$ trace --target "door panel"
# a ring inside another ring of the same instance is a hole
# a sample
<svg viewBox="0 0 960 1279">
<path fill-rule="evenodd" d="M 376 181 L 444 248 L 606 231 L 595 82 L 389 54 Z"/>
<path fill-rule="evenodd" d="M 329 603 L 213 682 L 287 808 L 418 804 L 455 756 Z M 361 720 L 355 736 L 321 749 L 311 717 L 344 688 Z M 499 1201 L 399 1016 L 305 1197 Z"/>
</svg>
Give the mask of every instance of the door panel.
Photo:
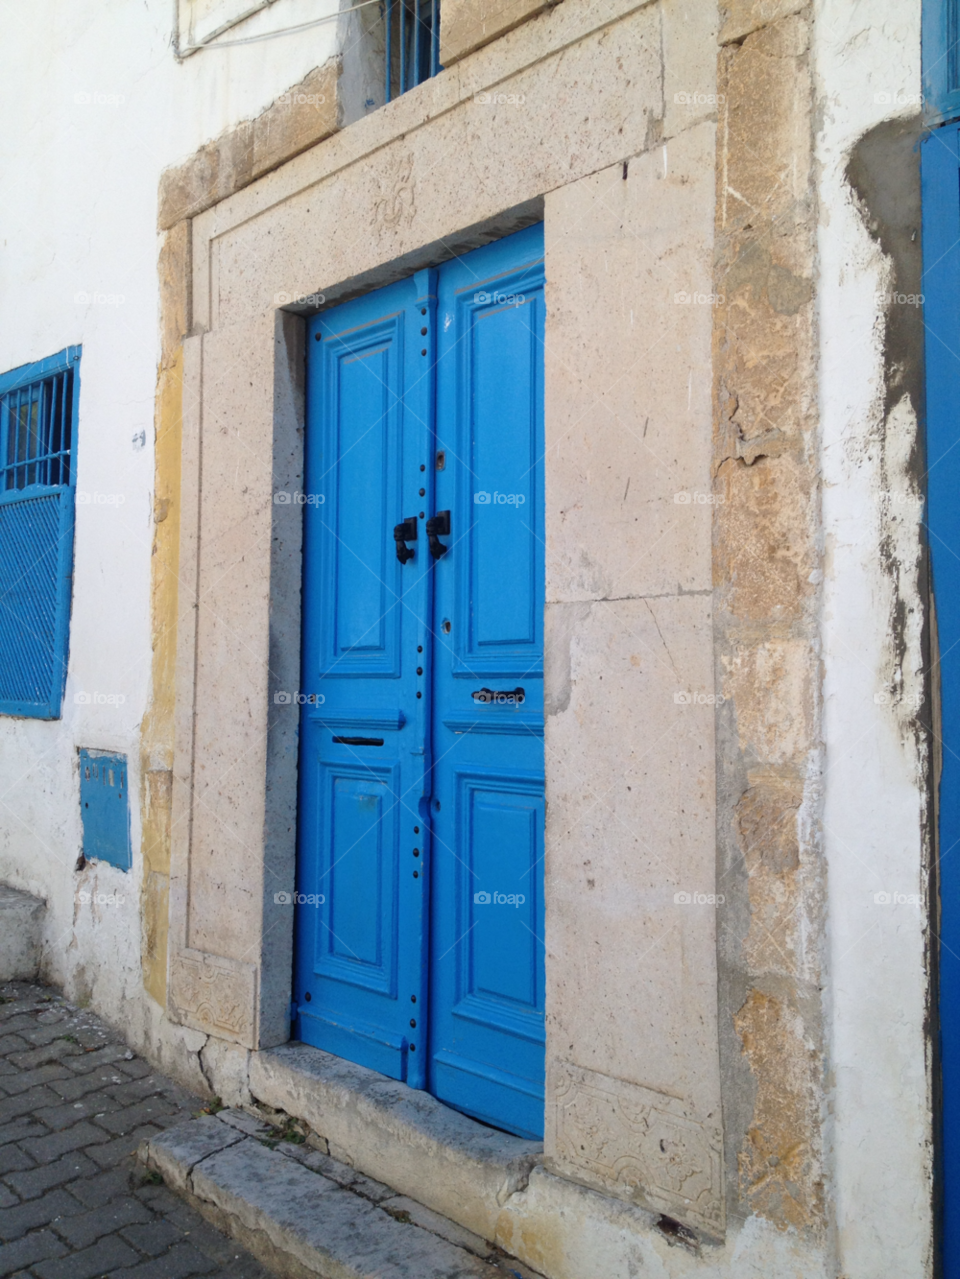
<svg viewBox="0 0 960 1279">
<path fill-rule="evenodd" d="M 425 1007 L 428 883 L 421 869 L 429 849 L 425 801 L 428 778 L 430 688 L 424 660 L 431 595 L 431 574 L 425 539 L 416 539 L 413 559 L 400 565 L 392 527 L 427 510 L 432 489 L 432 452 L 433 272 L 425 272 L 314 318 L 309 325 L 303 609 L 301 756 L 294 1033 L 307 1042 L 422 1088 L 426 1077 L 425 1054 L 411 1025 L 411 1009 Z"/>
<path fill-rule="evenodd" d="M 487 1122 L 530 1136 L 542 1136 L 544 1099 L 543 814 L 543 304 L 542 227 L 535 227 L 467 255 L 441 272 L 438 297 L 437 445 L 446 462 L 437 475 L 437 507 L 451 510 L 450 551 L 437 562 L 435 583 L 433 832 L 431 924 L 430 1087 L 439 1098 Z"/>
</svg>

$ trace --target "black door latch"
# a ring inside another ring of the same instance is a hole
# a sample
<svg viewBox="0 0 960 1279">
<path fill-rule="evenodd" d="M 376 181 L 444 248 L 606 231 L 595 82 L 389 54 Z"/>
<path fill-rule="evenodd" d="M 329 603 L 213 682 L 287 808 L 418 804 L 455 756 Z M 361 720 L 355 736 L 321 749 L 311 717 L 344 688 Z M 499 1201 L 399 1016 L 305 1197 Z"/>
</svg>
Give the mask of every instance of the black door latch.
<svg viewBox="0 0 960 1279">
<path fill-rule="evenodd" d="M 439 535 L 450 535 L 450 510 L 438 512 L 426 522 L 426 529 L 429 540 L 429 547 L 434 559 L 439 559 L 449 550 L 449 546 L 439 542 Z"/>
<path fill-rule="evenodd" d="M 414 557 L 415 551 L 406 545 L 406 541 L 417 541 L 417 517 L 410 517 L 395 526 L 393 532 L 396 545 L 396 553 L 399 561 L 402 565 Z"/>
</svg>

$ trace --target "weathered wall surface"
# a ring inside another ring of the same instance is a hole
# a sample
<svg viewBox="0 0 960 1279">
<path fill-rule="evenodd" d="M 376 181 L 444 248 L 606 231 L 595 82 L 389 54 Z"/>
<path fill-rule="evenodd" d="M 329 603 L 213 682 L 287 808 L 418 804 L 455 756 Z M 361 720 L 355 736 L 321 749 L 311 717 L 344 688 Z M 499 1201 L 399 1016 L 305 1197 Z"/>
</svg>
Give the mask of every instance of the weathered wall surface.
<svg viewBox="0 0 960 1279">
<path fill-rule="evenodd" d="M 820 820 L 819 584 L 821 580 L 816 340 L 814 290 L 817 207 L 812 162 L 813 108 L 809 8 L 764 22 L 766 7 L 752 16 L 741 6 L 722 21 L 718 89 L 722 97 L 717 160 L 717 256 L 714 342 L 716 511 L 714 537 L 716 675 L 723 702 L 718 715 L 718 882 L 729 897 L 721 933 L 721 1040 L 726 1083 L 725 1122 L 731 1206 L 822 1237 L 826 1228 L 820 1116 L 824 1045 L 820 989 L 824 880 Z"/>
<path fill-rule="evenodd" d="M 919 177 L 920 95 L 919 0 L 877 0 L 869 16 L 837 0 L 827 0 L 814 27 L 813 61 L 818 108 L 820 399 L 824 559 L 823 622 L 824 845 L 830 885 L 825 976 L 829 1037 L 828 1148 L 832 1158 L 838 1271 L 852 1275 L 925 1275 L 931 1270 L 932 1153 L 929 964 L 937 939 L 930 925 L 930 707 L 928 637 L 924 634 L 926 565 L 920 526 L 925 465 L 920 428 L 923 419 Z"/>
<path fill-rule="evenodd" d="M 111 0 L 69 6 L 41 3 L 5 15 L 11 58 L 0 90 L 8 119 L 32 122 L 4 159 L 9 198 L 0 216 L 6 253 L 0 321 L 0 368 L 6 370 L 82 342 L 75 567 L 69 667 L 63 717 L 55 723 L 0 718 L 0 877 L 48 900 L 45 972 L 138 1037 L 147 1036 L 165 997 L 174 645 L 170 613 L 175 594 L 179 509 L 180 337 L 191 321 L 176 305 L 160 307 L 159 294 L 185 302 L 190 240 L 182 223 L 163 241 L 158 279 L 157 207 L 160 172 L 273 103 L 283 92 L 314 72 L 306 98 L 324 92 L 314 81 L 335 52 L 336 22 L 295 37 L 237 48 L 205 51 L 178 65 L 169 46 L 174 7 L 163 0 L 137 6 Z M 100 863 L 74 874 L 80 846 L 77 746 L 123 752 L 129 759 L 134 865 L 126 874 Z M 269 12 L 234 30 L 235 35 L 289 23 L 304 10 L 302 0 L 278 0 Z M 277 141 L 276 128 L 260 149 Z"/>
</svg>

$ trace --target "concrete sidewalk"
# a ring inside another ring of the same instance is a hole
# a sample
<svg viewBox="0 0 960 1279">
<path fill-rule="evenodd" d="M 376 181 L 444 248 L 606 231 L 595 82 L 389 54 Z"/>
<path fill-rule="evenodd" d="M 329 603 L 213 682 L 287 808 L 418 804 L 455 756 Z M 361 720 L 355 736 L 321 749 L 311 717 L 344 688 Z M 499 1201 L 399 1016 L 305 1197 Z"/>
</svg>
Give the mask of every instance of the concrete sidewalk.
<svg viewBox="0 0 960 1279">
<path fill-rule="evenodd" d="M 138 1143 L 196 1115 L 205 1103 L 156 1072 L 96 1017 L 67 1003 L 55 989 L 13 981 L 0 989 L 0 1276 L 31 1276 L 35 1279 L 95 1279 L 107 1275 L 121 1279 L 188 1279 L 192 1276 L 222 1275 L 235 1279 L 268 1279 L 268 1272 L 235 1242 L 216 1230 L 135 1160 Z"/>
</svg>

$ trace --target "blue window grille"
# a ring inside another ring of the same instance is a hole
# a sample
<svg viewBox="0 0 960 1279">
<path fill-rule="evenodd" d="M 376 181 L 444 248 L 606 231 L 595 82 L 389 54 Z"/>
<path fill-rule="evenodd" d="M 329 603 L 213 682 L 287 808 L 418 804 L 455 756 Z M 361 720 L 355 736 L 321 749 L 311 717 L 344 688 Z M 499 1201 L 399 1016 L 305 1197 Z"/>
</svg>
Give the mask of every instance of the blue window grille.
<svg viewBox="0 0 960 1279">
<path fill-rule="evenodd" d="M 389 102 L 439 72 L 439 41 L 440 35 L 439 0 L 384 0 L 385 16 L 385 102 Z"/>
<path fill-rule="evenodd" d="M 73 460 L 77 426 L 80 347 L 71 347 L 52 357 L 0 375 L 0 713 L 52 720 L 60 716 L 66 674 L 72 575 L 75 481 Z"/>
<path fill-rule="evenodd" d="M 924 0 L 922 12 L 922 51 L 924 104 L 928 120 L 932 123 L 943 123 L 960 117 L 960 0 Z"/>
</svg>

